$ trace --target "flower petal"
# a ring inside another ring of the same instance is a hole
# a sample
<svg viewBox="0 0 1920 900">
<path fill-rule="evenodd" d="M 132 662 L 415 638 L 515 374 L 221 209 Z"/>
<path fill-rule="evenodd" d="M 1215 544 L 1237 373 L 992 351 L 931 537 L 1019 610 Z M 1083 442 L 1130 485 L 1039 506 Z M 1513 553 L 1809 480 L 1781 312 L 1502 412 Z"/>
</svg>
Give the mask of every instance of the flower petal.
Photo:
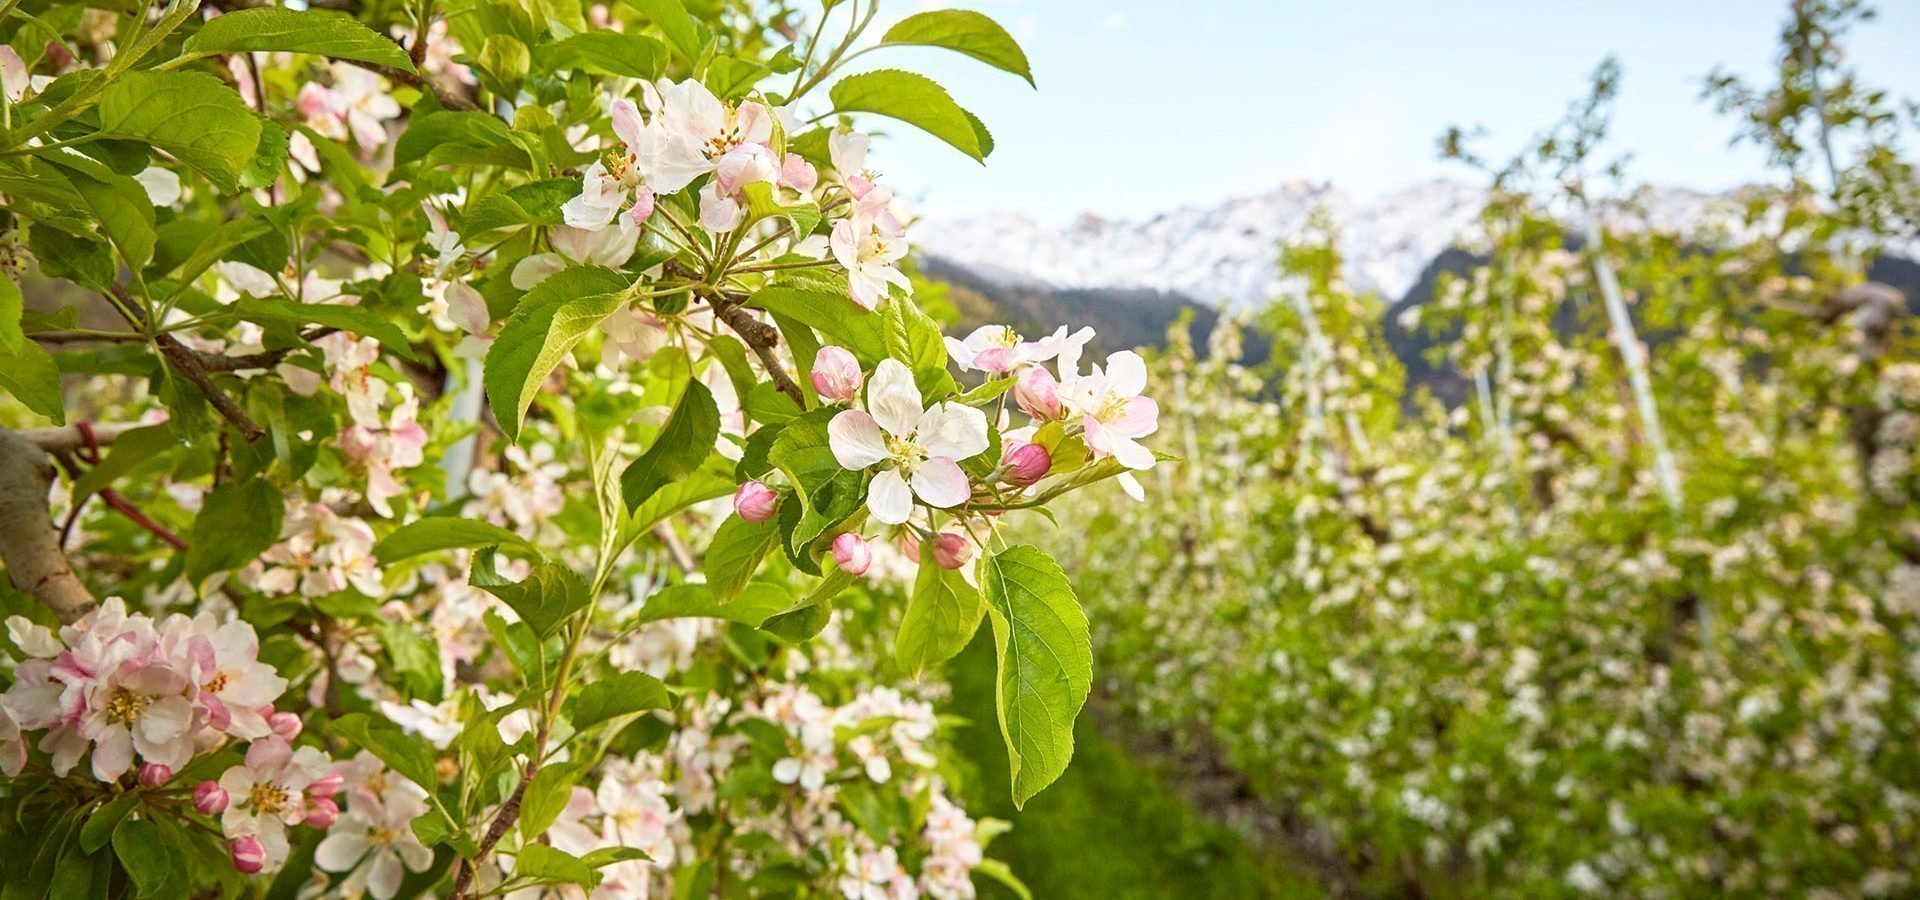
<svg viewBox="0 0 1920 900">
<path fill-rule="evenodd" d="M 845 468 L 851 470 L 862 470 L 889 457 L 886 437 L 871 415 L 857 410 L 847 410 L 836 415 L 829 423 L 829 446 L 837 461 Z"/>
<path fill-rule="evenodd" d="M 924 462 L 913 475 L 912 484 L 915 493 L 928 504 L 940 508 L 950 508 L 965 502 L 971 494 L 971 486 L 965 473 L 955 461 L 946 457 L 935 457 Z"/>
<path fill-rule="evenodd" d="M 956 403 L 942 402 L 927 410 L 916 423 L 917 441 L 929 456 L 950 458 L 955 460 L 966 459 L 985 451 L 989 444 L 987 421 L 982 410 Z"/>
<path fill-rule="evenodd" d="M 331 872 L 345 872 L 353 869 L 371 846 L 367 833 L 349 824 L 334 829 L 320 843 L 315 852 L 314 861 L 321 869 Z"/>
<path fill-rule="evenodd" d="M 883 524 L 896 525 L 905 523 L 910 515 L 913 507 L 912 492 L 905 481 L 896 470 L 887 469 L 874 477 L 869 489 L 867 504 L 875 520 Z"/>
<path fill-rule="evenodd" d="M 898 360 L 888 358 L 880 362 L 867 388 L 867 407 L 873 417 L 887 433 L 896 436 L 904 436 L 914 432 L 922 417 L 921 396 L 910 369 Z"/>
<path fill-rule="evenodd" d="M 1109 356 L 1105 371 L 1108 381 L 1108 387 L 1114 393 L 1124 397 L 1138 396 L 1147 387 L 1147 370 L 1143 360 L 1136 352 L 1128 350 L 1115 353 Z"/>
</svg>

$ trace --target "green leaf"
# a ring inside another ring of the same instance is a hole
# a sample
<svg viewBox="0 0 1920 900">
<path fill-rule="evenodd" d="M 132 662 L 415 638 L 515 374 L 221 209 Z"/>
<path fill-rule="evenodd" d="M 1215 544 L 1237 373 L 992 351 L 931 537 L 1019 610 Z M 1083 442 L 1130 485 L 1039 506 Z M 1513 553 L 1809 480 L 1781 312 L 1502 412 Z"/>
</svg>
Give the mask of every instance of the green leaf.
<svg viewBox="0 0 1920 900">
<path fill-rule="evenodd" d="M 177 269 L 164 273 L 173 276 L 182 288 L 199 277 L 216 262 L 229 257 L 235 250 L 273 232 L 273 225 L 260 216 L 247 215 L 224 222 L 213 230 L 209 236 L 195 244 L 193 251 Z"/>
<path fill-rule="evenodd" d="M 625 0 L 628 4 L 641 12 L 663 31 L 669 42 L 684 60 L 690 64 L 698 61 L 704 54 L 711 37 L 707 29 L 690 16 L 680 0 Z"/>
<path fill-rule="evenodd" d="M 702 583 L 688 583 L 670 586 L 648 597 L 641 609 L 630 621 L 636 625 L 676 618 L 716 618 L 756 627 L 791 604 L 791 595 L 782 586 L 763 582 L 751 582 L 729 602 L 718 601 L 710 585 Z"/>
<path fill-rule="evenodd" d="M 835 569 L 829 573 L 803 598 L 791 607 L 766 619 L 759 628 L 790 644 L 798 644 L 810 640 L 821 632 L 831 619 L 832 608 L 831 600 L 856 580 L 856 576 L 839 569 Z"/>
<path fill-rule="evenodd" d="M 140 898 L 187 896 L 186 861 L 153 821 L 149 819 L 124 821 L 113 833 L 112 842 L 114 853 L 133 882 L 136 896 Z"/>
<path fill-rule="evenodd" d="M 120 824 L 139 801 L 140 795 L 130 792 L 117 795 L 88 816 L 80 831 L 79 846 L 88 854 L 94 853 L 107 844 L 115 828 Z"/>
<path fill-rule="evenodd" d="M 895 642 L 895 659 L 903 669 L 917 677 L 928 668 L 947 661 L 964 649 L 976 631 L 986 611 L 980 592 L 966 582 L 959 570 L 945 569 L 937 565 L 931 550 L 923 549 L 918 575 Z"/>
<path fill-rule="evenodd" d="M 537 550 L 518 534 L 485 521 L 446 516 L 423 518 L 403 526 L 379 541 L 373 549 L 375 557 L 384 565 L 422 554 L 457 548 L 475 548 L 498 545 L 511 548 L 537 556 Z"/>
<path fill-rule="evenodd" d="M 906 363 L 917 374 L 929 370 L 945 371 L 948 355 L 944 339 L 937 324 L 910 299 L 896 294 L 887 298 L 884 318 L 885 328 L 884 335 L 889 356 Z"/>
<path fill-rule="evenodd" d="M 500 229 L 530 226 L 555 226 L 563 223 L 562 205 L 580 192 L 579 179 L 556 178 L 520 185 L 490 194 L 476 201 L 460 223 L 460 233 L 470 239 Z"/>
<path fill-rule="evenodd" d="M 519 828 L 523 842 L 529 844 L 549 829 L 564 811 L 571 798 L 572 789 L 578 778 L 582 766 L 578 763 L 547 764 L 537 772 L 524 793 Z"/>
<path fill-rule="evenodd" d="M 507 439 L 517 441 L 527 409 L 542 384 L 575 345 L 625 302 L 623 293 L 628 286 L 627 278 L 607 268 L 574 266 L 547 278 L 524 296 L 503 325 L 485 358 L 484 382 L 489 404 Z"/>
<path fill-rule="evenodd" d="M 16 352 L 24 340 L 21 322 L 24 306 L 24 297 L 18 285 L 11 278 L 0 277 L 0 352 Z"/>
<path fill-rule="evenodd" d="M 475 552 L 469 578 L 470 584 L 498 597 L 542 638 L 552 634 L 565 619 L 587 606 L 591 599 L 589 587 L 575 572 L 560 563 L 548 562 L 538 565 L 525 580 L 518 582 L 507 581 L 495 573 L 493 562 L 495 553 L 489 548 Z"/>
<path fill-rule="evenodd" d="M 645 852 L 636 848 L 621 846 L 601 847 L 589 852 L 581 857 L 582 862 L 591 867 L 597 869 L 619 862 L 652 859 Z"/>
<path fill-rule="evenodd" d="M 100 131 L 104 136 L 146 141 L 201 172 L 221 188 L 232 192 L 259 145 L 262 124 L 233 90 L 211 74 L 187 71 L 133 71 L 120 74 L 102 92 L 99 103 Z"/>
<path fill-rule="evenodd" d="M 572 707 L 571 720 L 576 730 L 582 730 L 619 717 L 649 710 L 672 709 L 672 700 L 665 686 L 659 679 L 640 671 L 626 671 L 609 678 L 585 685 L 581 690 Z"/>
<path fill-rule="evenodd" d="M 274 183 L 289 158 L 291 148 L 289 135 L 280 125 L 265 117 L 259 117 L 262 125 L 260 141 L 253 156 L 240 177 L 240 186 L 251 189 L 266 188 Z"/>
<path fill-rule="evenodd" d="M 229 12 L 207 21 L 183 46 L 184 56 L 196 56 L 251 51 L 308 53 L 338 59 L 390 66 L 411 72 L 415 69 L 405 50 L 393 40 L 380 35 L 345 13 L 315 10 L 298 11 L 277 6 Z"/>
<path fill-rule="evenodd" d="M 578 70 L 598 75 L 636 78 L 650 81 L 660 78 L 665 70 L 668 50 L 665 44 L 651 36 L 607 31 L 590 31 L 574 34 L 536 49 L 535 56 L 546 70 L 556 72 Z"/>
<path fill-rule="evenodd" d="M 10 350 L 0 345 L 0 389 L 10 394 L 30 411 L 53 420 L 60 425 L 65 423 L 59 369 L 50 354 L 30 340 L 21 340 L 16 348 Z"/>
<path fill-rule="evenodd" d="M 785 474 L 796 489 L 796 497 L 803 507 L 788 536 L 789 548 L 794 556 L 806 561 L 805 548 L 833 526 L 859 510 L 864 500 L 862 472 L 848 470 L 841 466 L 830 448 L 828 430 L 831 419 L 843 410 L 823 407 L 790 420 L 781 429 L 768 452 L 768 461 Z"/>
<path fill-rule="evenodd" d="M 386 350 L 407 359 L 417 358 L 410 342 L 400 328 L 369 307 L 325 303 L 301 303 L 285 298 L 241 298 L 230 307 L 241 319 L 262 324 L 281 323 L 294 326 L 315 325 L 330 327 L 359 336 L 373 338 Z"/>
<path fill-rule="evenodd" d="M 334 734 L 346 739 L 349 745 L 369 751 L 395 772 L 431 793 L 438 785 L 434 751 L 423 739 L 406 735 L 392 726 L 377 723 L 364 713 L 352 713 L 332 721 L 330 728 Z"/>
<path fill-rule="evenodd" d="M 729 495 L 737 489 L 737 482 L 725 474 L 725 466 L 721 465 L 710 470 L 705 468 L 679 481 L 666 485 L 632 512 L 626 531 L 630 538 L 636 537 L 678 512 L 703 501 Z"/>
<path fill-rule="evenodd" d="M 281 490 L 261 477 L 221 484 L 206 497 L 189 537 L 185 563 L 187 578 L 197 586 L 210 574 L 238 568 L 255 559 L 279 539 L 284 512 L 284 498 Z"/>
<path fill-rule="evenodd" d="M 1025 883 L 1015 875 L 1005 861 L 990 858 L 983 860 L 973 868 L 973 873 L 990 878 L 1002 884 L 1020 900 L 1033 900 L 1031 892 Z"/>
<path fill-rule="evenodd" d="M 1018 545 L 987 557 L 981 564 L 980 582 L 995 638 L 998 667 L 996 707 L 1003 737 L 1008 746 L 1014 803 L 1018 808 L 1063 773 L 1073 754 L 1073 722 L 1087 699 L 1091 683 L 1091 646 L 1086 618 L 1064 573 L 1052 559 L 1032 545 Z"/>
<path fill-rule="evenodd" d="M 941 139 L 978 161 L 983 161 L 991 150 L 991 139 L 973 116 L 957 104 L 945 89 L 927 77 L 906 71 L 884 69 L 849 76 L 834 84 L 829 93 L 836 112 L 868 112 L 891 117 L 915 126 Z"/>
<path fill-rule="evenodd" d="M 680 480 L 692 474 L 713 450 L 719 431 L 719 412 L 710 391 L 698 379 L 690 379 L 660 432 L 651 445 L 625 469 L 621 477 L 622 495 L 629 509 L 637 508 L 668 483 Z"/>
<path fill-rule="evenodd" d="M 534 879 L 540 882 L 554 882 L 574 884 L 590 888 L 599 882 L 599 873 L 573 855 L 547 845 L 534 843 L 523 845 L 515 859 L 514 876 Z"/>
<path fill-rule="evenodd" d="M 724 605 L 735 599 L 746 586 L 766 554 L 779 542 L 780 532 L 777 517 L 756 523 L 734 515 L 727 518 L 717 531 L 703 562 L 703 568 L 715 600 Z"/>
<path fill-rule="evenodd" d="M 999 24 L 984 14 L 967 10 L 939 10 L 917 13 L 899 21 L 882 36 L 881 44 L 933 46 L 952 50 L 974 58 L 994 67 L 1020 76 L 1033 86 L 1034 81 L 1026 55 L 1015 39 Z"/>
<path fill-rule="evenodd" d="M 857 356 L 864 366 L 871 367 L 887 356 L 882 319 L 859 306 L 848 295 L 798 288 L 777 286 L 763 289 L 753 294 L 747 305 L 805 324 L 827 337 L 829 343 L 844 347 Z"/>
<path fill-rule="evenodd" d="M 142 186 L 131 178 L 117 173 L 92 159 L 68 151 L 54 150 L 42 157 L 68 171 L 68 179 L 109 239 L 131 268 L 140 269 L 152 259 L 156 241 L 154 209 Z"/>
<path fill-rule="evenodd" d="M 99 492 L 140 464 L 168 449 L 181 446 L 169 426 L 163 424 L 133 429 L 122 433 L 115 441 L 100 463 L 87 469 L 73 484 L 72 493 L 76 503 Z"/>
<path fill-rule="evenodd" d="M 433 165 L 452 163 L 501 166 L 524 169 L 532 166 L 532 157 L 524 147 L 516 141 L 509 126 L 491 114 L 466 110 L 437 110 L 411 119 L 406 129 L 395 144 L 394 165 L 399 166 L 418 161 Z"/>
</svg>

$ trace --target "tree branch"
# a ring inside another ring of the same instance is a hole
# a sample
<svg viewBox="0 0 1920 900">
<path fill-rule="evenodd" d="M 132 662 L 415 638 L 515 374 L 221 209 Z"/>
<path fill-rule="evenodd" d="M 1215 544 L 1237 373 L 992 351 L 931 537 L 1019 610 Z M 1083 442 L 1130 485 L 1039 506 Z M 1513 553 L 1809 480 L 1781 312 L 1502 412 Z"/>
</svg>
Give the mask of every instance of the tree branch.
<svg viewBox="0 0 1920 900">
<path fill-rule="evenodd" d="M 143 427 L 140 423 L 102 423 L 91 425 L 92 438 L 91 442 L 77 424 L 58 427 L 21 430 L 17 433 L 35 447 L 49 453 L 71 453 L 83 447 L 112 445 L 123 433 Z"/>
<path fill-rule="evenodd" d="M 47 497 L 55 472 L 47 454 L 22 435 L 0 426 L 0 556 L 15 587 L 33 596 L 67 624 L 78 620 L 96 607 L 95 598 L 73 573 L 61 549 L 47 505 Z"/>
<path fill-rule="evenodd" d="M 742 307 L 742 297 L 723 294 L 708 299 L 715 315 L 740 337 L 756 353 L 776 387 L 791 398 L 799 408 L 805 408 L 804 396 L 799 386 L 786 373 L 781 362 L 775 352 L 780 338 L 778 330 L 760 321 Z"/>
</svg>

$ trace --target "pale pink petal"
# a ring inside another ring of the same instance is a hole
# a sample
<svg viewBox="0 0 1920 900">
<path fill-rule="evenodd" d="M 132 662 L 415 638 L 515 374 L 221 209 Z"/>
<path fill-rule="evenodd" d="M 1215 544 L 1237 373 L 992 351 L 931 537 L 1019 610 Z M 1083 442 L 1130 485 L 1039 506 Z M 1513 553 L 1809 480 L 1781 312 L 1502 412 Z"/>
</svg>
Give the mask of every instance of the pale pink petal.
<svg viewBox="0 0 1920 900">
<path fill-rule="evenodd" d="M 912 433 L 920 422 L 923 412 L 920 393 L 911 370 L 898 360 L 887 358 L 879 363 L 867 387 L 867 407 L 873 417 L 888 434 L 902 436 Z"/>
<path fill-rule="evenodd" d="M 954 460 L 944 457 L 934 457 L 922 463 L 913 476 L 912 485 L 915 494 L 928 504 L 940 508 L 950 508 L 965 502 L 971 494 L 971 488 L 966 474 Z"/>
<path fill-rule="evenodd" d="M 1110 390 L 1119 395 L 1128 397 L 1137 396 L 1147 387 L 1147 371 L 1144 361 L 1136 352 L 1128 350 L 1115 353 L 1109 356 L 1105 372 Z"/>
<path fill-rule="evenodd" d="M 1136 396 L 1128 401 L 1120 417 L 1109 423 L 1113 431 L 1129 438 L 1139 438 L 1152 433 L 1157 430 L 1158 409 L 1156 401 L 1151 398 Z"/>
<path fill-rule="evenodd" d="M 836 415 L 829 423 L 829 446 L 837 461 L 845 468 L 851 470 L 862 470 L 887 458 L 889 454 L 885 435 L 871 416 L 858 410 L 847 410 Z"/>
<path fill-rule="evenodd" d="M 951 402 L 942 402 L 927 410 L 916 422 L 917 442 L 930 456 L 966 459 L 985 451 L 989 443 L 987 421 L 984 413 L 979 409 Z"/>
<path fill-rule="evenodd" d="M 887 469 L 876 475 L 871 483 L 867 499 L 867 505 L 875 520 L 883 524 L 896 525 L 905 523 L 912 512 L 913 504 L 913 494 L 906 482 L 895 469 Z"/>
<path fill-rule="evenodd" d="M 333 872 L 347 872 L 355 867 L 371 846 L 367 832 L 344 825 L 332 830 L 316 849 L 314 859 L 316 864 L 323 870 Z"/>
</svg>

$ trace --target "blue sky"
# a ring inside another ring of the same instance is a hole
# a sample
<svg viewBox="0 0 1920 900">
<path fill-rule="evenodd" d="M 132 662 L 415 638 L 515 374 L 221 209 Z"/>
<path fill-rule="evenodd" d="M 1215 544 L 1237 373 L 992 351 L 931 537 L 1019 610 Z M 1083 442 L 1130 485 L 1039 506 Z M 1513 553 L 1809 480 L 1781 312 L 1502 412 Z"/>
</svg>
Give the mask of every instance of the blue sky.
<svg viewBox="0 0 1920 900">
<path fill-rule="evenodd" d="M 1326 180 L 1363 197 L 1442 175 L 1473 176 L 1435 158 L 1435 139 L 1450 124 L 1486 126 L 1489 150 L 1507 153 L 1557 118 L 1605 54 L 1619 56 L 1625 74 L 1615 120 L 1615 149 L 1634 153 L 1633 172 L 1643 180 L 1707 189 L 1723 189 L 1760 176 L 1762 158 L 1751 149 L 1729 150 L 1732 127 L 1699 98 L 1703 77 L 1718 64 L 1748 76 L 1765 74 L 1787 6 L 1785 0 L 1374 0 L 1251 2 L 1220 0 L 978 0 L 886 6 L 882 16 L 896 17 L 926 6 L 964 5 L 989 13 L 1019 37 L 1033 64 L 1038 91 L 1017 78 L 935 50 L 891 50 L 864 56 L 858 65 L 906 65 L 935 76 L 993 129 L 999 147 L 984 168 L 910 129 L 880 143 L 871 162 L 925 214 L 948 216 L 1016 208 L 1043 222 L 1063 223 L 1082 212 L 1132 218 L 1265 190 L 1295 178 Z M 1847 49 L 1871 81 L 1906 96 L 1920 96 L 1920 1 L 1882 0 L 1879 19 L 1856 32 Z"/>
</svg>

